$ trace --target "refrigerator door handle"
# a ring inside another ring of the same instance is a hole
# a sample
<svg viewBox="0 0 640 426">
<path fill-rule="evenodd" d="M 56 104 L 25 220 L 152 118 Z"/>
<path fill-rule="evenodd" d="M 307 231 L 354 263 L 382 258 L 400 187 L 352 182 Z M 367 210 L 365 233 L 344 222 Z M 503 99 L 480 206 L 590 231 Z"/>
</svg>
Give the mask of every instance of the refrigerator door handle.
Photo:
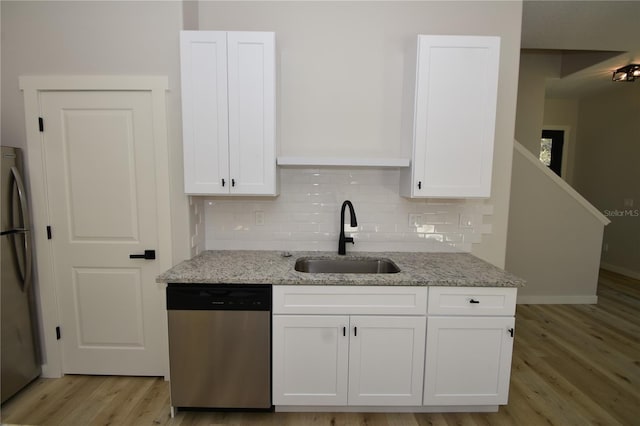
<svg viewBox="0 0 640 426">
<path fill-rule="evenodd" d="M 25 263 L 24 267 L 24 271 L 20 270 L 22 277 L 22 291 L 25 292 L 31 287 L 32 281 L 32 253 L 30 245 L 29 222 L 29 214 L 27 204 L 26 194 L 23 180 L 16 166 L 12 166 L 10 170 L 17 190 L 23 227 L 22 232 L 24 238 L 24 242 L 23 246 Z M 19 249 L 16 245 L 16 251 Z M 14 238 L 14 245 L 16 240 Z"/>
<path fill-rule="evenodd" d="M 32 252 L 30 238 L 31 238 L 29 230 L 23 233 L 24 237 L 24 242 L 23 246 L 25 258 L 25 271 L 23 279 L 23 287 L 22 285 L 23 292 L 28 292 L 32 284 L 32 268 L 33 256 Z"/>
</svg>

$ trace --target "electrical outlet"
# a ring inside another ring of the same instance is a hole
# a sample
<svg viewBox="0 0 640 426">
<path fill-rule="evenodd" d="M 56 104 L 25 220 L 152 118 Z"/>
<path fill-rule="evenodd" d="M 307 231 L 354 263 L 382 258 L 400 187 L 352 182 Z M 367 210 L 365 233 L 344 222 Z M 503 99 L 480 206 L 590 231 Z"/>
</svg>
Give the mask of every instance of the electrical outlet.
<svg viewBox="0 0 640 426">
<path fill-rule="evenodd" d="M 260 211 L 256 211 L 255 214 L 255 225 L 258 226 L 263 226 L 265 222 L 264 213 L 265 212 Z"/>
<path fill-rule="evenodd" d="M 624 207 L 633 207 L 634 203 L 634 199 L 630 198 L 625 198 L 624 201 Z"/>
<path fill-rule="evenodd" d="M 408 217 L 408 223 L 409 227 L 417 227 L 422 225 L 422 215 L 420 214 L 409 214 Z"/>
</svg>

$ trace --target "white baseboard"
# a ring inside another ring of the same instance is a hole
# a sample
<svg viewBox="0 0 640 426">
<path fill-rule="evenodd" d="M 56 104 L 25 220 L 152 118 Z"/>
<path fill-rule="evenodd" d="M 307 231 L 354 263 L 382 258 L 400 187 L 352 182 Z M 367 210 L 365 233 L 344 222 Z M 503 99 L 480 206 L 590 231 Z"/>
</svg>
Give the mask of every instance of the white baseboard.
<svg viewBox="0 0 640 426">
<path fill-rule="evenodd" d="M 628 277 L 636 279 L 640 279 L 640 272 L 635 271 L 603 262 L 601 262 L 600 267 L 605 270 L 620 274 Z"/>
<path fill-rule="evenodd" d="M 598 297 L 595 295 L 591 296 L 575 295 L 551 296 L 537 296 L 517 295 L 517 304 L 597 304 Z"/>
<path fill-rule="evenodd" d="M 460 412 L 497 412 L 500 406 L 496 405 L 462 406 L 297 406 L 275 405 L 275 412 L 344 412 L 367 413 L 437 413 Z"/>
</svg>

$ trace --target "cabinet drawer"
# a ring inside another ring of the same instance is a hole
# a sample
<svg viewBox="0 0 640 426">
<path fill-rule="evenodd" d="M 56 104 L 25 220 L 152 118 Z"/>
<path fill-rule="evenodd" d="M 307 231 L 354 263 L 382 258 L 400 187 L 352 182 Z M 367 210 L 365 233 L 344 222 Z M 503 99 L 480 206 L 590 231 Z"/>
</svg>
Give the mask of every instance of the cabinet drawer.
<svg viewBox="0 0 640 426">
<path fill-rule="evenodd" d="M 465 315 L 500 316 L 507 315 L 511 316 L 515 314 L 515 309 L 517 289 L 513 288 L 477 287 L 430 287 L 428 299 L 428 315 Z"/>
<path fill-rule="evenodd" d="M 406 315 L 426 315 L 427 288 L 421 287 L 397 286 L 392 287 L 374 286 L 273 286 L 273 314 L 383 314 Z"/>
</svg>

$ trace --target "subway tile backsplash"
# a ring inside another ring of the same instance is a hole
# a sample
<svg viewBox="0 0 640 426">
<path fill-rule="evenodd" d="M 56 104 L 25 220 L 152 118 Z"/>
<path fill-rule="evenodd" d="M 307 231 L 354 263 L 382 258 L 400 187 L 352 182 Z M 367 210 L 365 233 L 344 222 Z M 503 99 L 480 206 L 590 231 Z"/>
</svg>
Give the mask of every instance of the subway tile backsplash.
<svg viewBox="0 0 640 426">
<path fill-rule="evenodd" d="M 352 200 L 359 225 L 353 229 L 348 225 L 348 211 L 344 231 L 354 237 L 355 245 L 347 244 L 347 251 L 425 251 L 430 252 L 455 251 L 470 252 L 473 244 L 481 242 L 482 235 L 491 232 L 491 225 L 483 224 L 483 216 L 492 214 L 492 207 L 483 200 L 444 200 L 440 199 L 410 200 L 398 195 L 399 173 L 398 169 L 280 168 L 280 195 L 274 198 L 218 197 L 203 199 L 205 249 L 311 250 L 336 251 L 340 226 L 340 211 L 343 200 Z"/>
</svg>

